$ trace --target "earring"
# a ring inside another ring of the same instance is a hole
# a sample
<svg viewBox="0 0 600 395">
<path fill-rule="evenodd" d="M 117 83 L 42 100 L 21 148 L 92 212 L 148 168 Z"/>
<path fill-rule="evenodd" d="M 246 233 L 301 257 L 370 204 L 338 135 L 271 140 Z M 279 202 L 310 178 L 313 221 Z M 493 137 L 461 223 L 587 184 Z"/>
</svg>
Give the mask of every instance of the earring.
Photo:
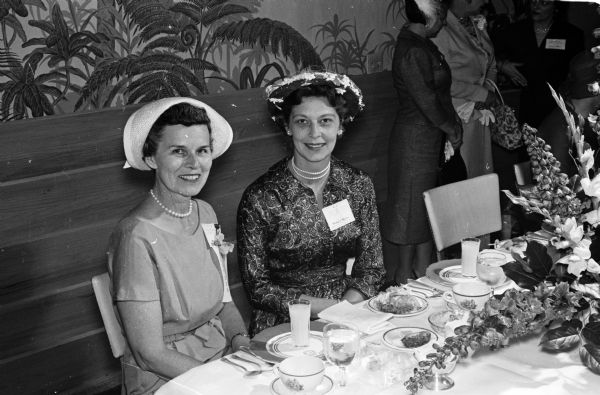
<svg viewBox="0 0 600 395">
<path fill-rule="evenodd" d="M 292 136 L 292 132 L 288 129 L 286 129 L 286 132 L 288 136 Z"/>
<path fill-rule="evenodd" d="M 343 129 L 339 129 L 337 133 L 338 136 L 343 136 L 341 135 L 345 132 L 344 131 Z"/>
</svg>

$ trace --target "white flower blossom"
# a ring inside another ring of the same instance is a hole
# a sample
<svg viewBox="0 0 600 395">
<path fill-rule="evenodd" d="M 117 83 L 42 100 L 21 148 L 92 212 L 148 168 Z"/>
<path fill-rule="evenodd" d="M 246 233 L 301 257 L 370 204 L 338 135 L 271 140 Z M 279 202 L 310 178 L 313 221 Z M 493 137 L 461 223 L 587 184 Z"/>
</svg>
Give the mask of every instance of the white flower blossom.
<svg viewBox="0 0 600 395">
<path fill-rule="evenodd" d="M 587 196 L 600 198 L 600 174 L 597 175 L 591 180 L 587 177 L 581 179 L 581 185 L 584 191 Z"/>
<path fill-rule="evenodd" d="M 594 164 L 594 151 L 591 149 L 586 149 L 580 159 L 581 164 L 585 170 L 585 174 L 588 174 L 588 171 L 593 168 Z"/>
</svg>

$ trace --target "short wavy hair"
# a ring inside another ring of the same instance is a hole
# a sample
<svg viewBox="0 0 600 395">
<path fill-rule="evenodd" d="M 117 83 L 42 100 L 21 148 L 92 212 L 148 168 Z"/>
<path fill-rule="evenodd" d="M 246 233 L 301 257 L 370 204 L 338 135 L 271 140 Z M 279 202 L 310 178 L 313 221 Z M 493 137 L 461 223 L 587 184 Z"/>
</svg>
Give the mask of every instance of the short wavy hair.
<svg viewBox="0 0 600 395">
<path fill-rule="evenodd" d="M 443 10 L 449 7 L 449 0 L 405 0 L 405 11 L 408 22 L 415 23 L 426 24 L 439 16 Z"/>
</svg>

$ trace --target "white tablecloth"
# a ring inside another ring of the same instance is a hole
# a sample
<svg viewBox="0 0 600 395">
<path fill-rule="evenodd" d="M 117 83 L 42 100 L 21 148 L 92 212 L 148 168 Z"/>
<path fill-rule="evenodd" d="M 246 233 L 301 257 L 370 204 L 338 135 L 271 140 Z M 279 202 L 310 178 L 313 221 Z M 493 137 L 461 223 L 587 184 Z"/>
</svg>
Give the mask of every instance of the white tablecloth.
<svg viewBox="0 0 600 395">
<path fill-rule="evenodd" d="M 538 347 L 539 335 L 520 340 L 513 340 L 509 346 L 498 351 L 480 350 L 470 357 L 460 361 L 450 376 L 456 385 L 444 394 L 479 395 L 483 394 L 500 395 L 580 395 L 598 393 L 600 386 L 600 376 L 589 371 L 580 361 L 577 348 L 569 353 L 548 354 Z M 240 370 L 221 361 L 215 361 L 193 369 L 171 380 L 158 391 L 157 395 L 220 395 L 225 394 L 248 395 L 271 395 L 270 384 L 276 377 L 271 371 L 254 377 L 244 378 Z M 329 395 L 347 394 L 366 395 L 374 394 L 383 395 L 395 395 L 408 393 L 402 383 L 385 385 L 382 372 L 368 371 L 358 360 L 348 369 L 348 384 L 344 389 L 336 385 Z M 444 308 L 441 298 L 429 299 L 430 305 L 426 312 L 414 317 L 391 319 L 396 326 L 419 326 L 430 329 L 427 319 L 430 313 Z M 335 379 L 336 375 L 336 368 L 328 365 L 326 374 Z M 379 341 L 382 333 L 368 337 L 367 341 Z M 423 388 L 419 393 L 432 393 Z"/>
</svg>

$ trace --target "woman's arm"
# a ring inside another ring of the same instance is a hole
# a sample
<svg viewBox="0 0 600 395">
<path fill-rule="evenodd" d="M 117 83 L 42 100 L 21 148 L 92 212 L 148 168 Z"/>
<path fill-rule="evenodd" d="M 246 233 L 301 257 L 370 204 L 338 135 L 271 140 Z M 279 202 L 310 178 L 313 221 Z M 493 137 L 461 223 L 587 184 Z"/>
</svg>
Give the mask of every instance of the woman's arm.
<svg viewBox="0 0 600 395">
<path fill-rule="evenodd" d="M 197 366 L 202 365 L 200 361 L 171 349 L 167 348 L 163 340 L 161 307 L 159 301 L 142 302 L 138 301 L 118 301 L 117 306 L 127 340 L 136 361 L 141 368 L 152 372 L 166 379 L 171 379 Z"/>
<path fill-rule="evenodd" d="M 357 220 L 362 226 L 361 233 L 357 242 L 357 255 L 352 270 L 351 277 L 347 291 L 343 297 L 351 302 L 357 302 L 376 295 L 383 282 L 384 274 L 381 238 L 379 230 L 379 223 L 376 205 L 375 191 L 371 179 L 365 174 L 362 187 L 356 191 L 353 200 L 354 207 L 359 207 Z"/>
<path fill-rule="evenodd" d="M 253 306 L 261 309 L 279 314 L 288 315 L 287 302 L 292 299 L 299 298 L 302 293 L 301 289 L 282 287 L 272 282 L 268 265 L 267 245 L 269 241 L 268 234 L 271 221 L 266 203 L 269 198 L 263 194 L 247 190 L 241 200 L 237 215 L 238 229 L 238 260 L 244 285 Z"/>
<path fill-rule="evenodd" d="M 221 310 L 217 315 L 222 323 L 228 345 L 231 345 L 233 352 L 237 351 L 242 346 L 249 346 L 249 339 L 245 325 L 238 309 L 234 302 L 226 302 Z"/>
</svg>

